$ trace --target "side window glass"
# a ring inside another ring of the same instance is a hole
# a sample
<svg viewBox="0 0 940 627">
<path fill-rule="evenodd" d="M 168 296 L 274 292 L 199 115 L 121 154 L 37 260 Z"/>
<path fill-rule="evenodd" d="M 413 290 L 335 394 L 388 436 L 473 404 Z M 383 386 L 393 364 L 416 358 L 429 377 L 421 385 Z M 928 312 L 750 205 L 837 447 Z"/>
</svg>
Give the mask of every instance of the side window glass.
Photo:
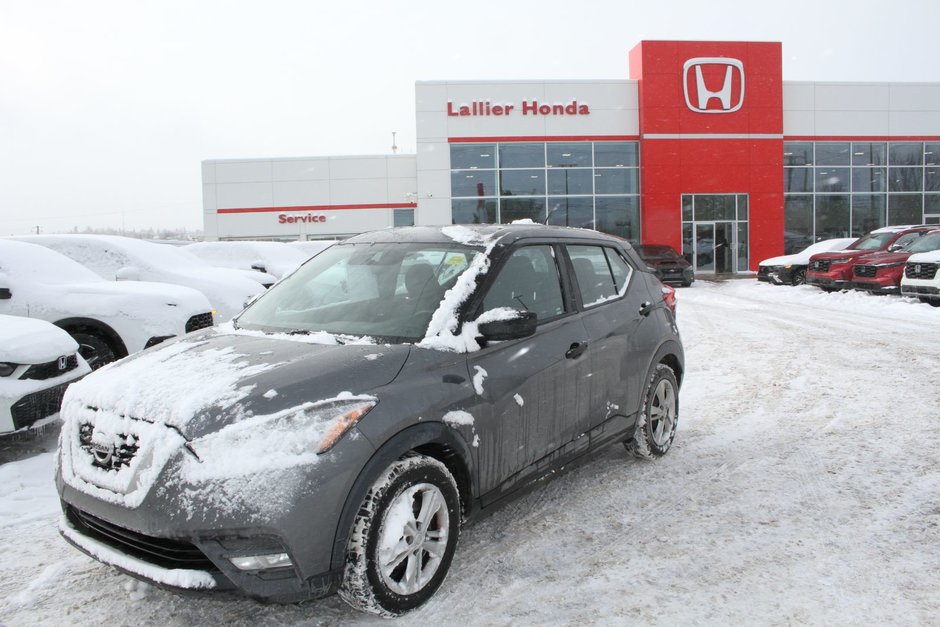
<svg viewBox="0 0 940 627">
<path fill-rule="evenodd" d="M 625 294 L 633 269 L 613 248 L 604 248 L 613 275 L 618 295 Z"/>
<path fill-rule="evenodd" d="M 894 244 L 895 246 L 902 247 L 909 245 L 920 237 L 921 233 L 909 233 L 904 235 L 903 235 L 896 240 Z"/>
<path fill-rule="evenodd" d="M 551 247 L 546 245 L 522 247 L 514 252 L 502 267 L 496 279 L 484 298 L 483 307 L 484 311 L 504 307 L 536 313 L 540 322 L 560 315 L 565 312 L 559 275 L 556 262 Z"/>
<path fill-rule="evenodd" d="M 570 245 L 568 249 L 581 297 L 582 302 L 586 308 L 617 297 L 618 293 L 603 246 L 580 246 Z"/>
</svg>

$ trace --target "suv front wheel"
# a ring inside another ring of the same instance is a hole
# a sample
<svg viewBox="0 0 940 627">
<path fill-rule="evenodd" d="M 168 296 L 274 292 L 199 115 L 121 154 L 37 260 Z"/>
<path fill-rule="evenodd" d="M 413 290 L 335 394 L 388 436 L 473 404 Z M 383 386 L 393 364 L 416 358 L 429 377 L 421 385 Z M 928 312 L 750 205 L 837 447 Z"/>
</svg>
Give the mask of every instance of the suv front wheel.
<svg viewBox="0 0 940 627">
<path fill-rule="evenodd" d="M 423 455 L 409 455 L 391 464 L 369 490 L 357 515 L 347 547 L 344 578 L 339 595 L 354 608 L 386 616 L 396 616 L 418 607 L 431 597 L 444 580 L 454 555 L 459 533 L 460 505 L 456 482 L 446 466 L 434 459 Z"/>
</svg>

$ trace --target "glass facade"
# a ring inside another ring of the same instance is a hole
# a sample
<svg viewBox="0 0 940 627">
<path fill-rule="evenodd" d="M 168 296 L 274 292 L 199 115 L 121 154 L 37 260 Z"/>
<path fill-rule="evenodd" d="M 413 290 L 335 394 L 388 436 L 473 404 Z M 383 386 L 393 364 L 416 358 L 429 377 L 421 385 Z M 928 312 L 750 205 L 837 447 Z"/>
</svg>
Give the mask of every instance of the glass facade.
<svg viewBox="0 0 940 627">
<path fill-rule="evenodd" d="M 873 230 L 887 225 L 940 223 L 940 143 L 929 142 L 784 142 L 785 233 L 784 246 L 786 254 L 796 252 L 817 241 L 840 237 L 859 237 Z"/>
<path fill-rule="evenodd" d="M 749 270 L 748 199 L 747 194 L 683 194 L 681 198 L 682 214 L 683 255 L 697 271 L 720 274 L 741 272 Z"/>
<path fill-rule="evenodd" d="M 640 242 L 639 142 L 524 142 L 451 144 L 451 172 L 452 220 L 454 224 L 491 223 L 506 223 L 525 218 L 550 224 L 590 228 L 622 237 L 636 243 Z"/>
</svg>

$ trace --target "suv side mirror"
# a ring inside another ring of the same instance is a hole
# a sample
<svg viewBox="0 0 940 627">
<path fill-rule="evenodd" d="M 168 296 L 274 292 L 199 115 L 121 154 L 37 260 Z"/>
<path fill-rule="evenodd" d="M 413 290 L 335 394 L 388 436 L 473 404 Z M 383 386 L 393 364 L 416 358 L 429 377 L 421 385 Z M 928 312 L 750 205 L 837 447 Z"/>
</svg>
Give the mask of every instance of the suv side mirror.
<svg viewBox="0 0 940 627">
<path fill-rule="evenodd" d="M 0 300 L 7 300 L 12 298 L 12 293 L 10 288 L 4 287 L 0 287 Z"/>
<path fill-rule="evenodd" d="M 888 245 L 887 250 L 889 252 L 895 252 L 900 250 L 904 247 L 902 246 L 897 244 L 893 244 L 889 246 Z"/>
<path fill-rule="evenodd" d="M 525 338 L 534 334 L 537 327 L 538 317 L 535 312 L 525 311 L 519 311 L 517 316 L 512 318 L 481 323 L 478 328 L 480 334 L 486 341 L 501 341 Z"/>
<path fill-rule="evenodd" d="M 250 267 L 253 270 L 264 273 L 267 273 L 266 267 L 263 262 L 257 261 L 259 262 L 252 263 Z"/>
<path fill-rule="evenodd" d="M 124 266 L 117 271 L 114 278 L 117 280 L 140 281 L 140 269 L 134 266 Z"/>
</svg>

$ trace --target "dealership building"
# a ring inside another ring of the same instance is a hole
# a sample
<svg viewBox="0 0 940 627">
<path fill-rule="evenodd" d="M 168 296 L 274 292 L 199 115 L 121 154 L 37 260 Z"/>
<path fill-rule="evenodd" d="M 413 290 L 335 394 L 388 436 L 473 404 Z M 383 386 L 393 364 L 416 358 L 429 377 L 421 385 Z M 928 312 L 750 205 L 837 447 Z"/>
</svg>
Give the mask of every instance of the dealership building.
<svg viewBox="0 0 940 627">
<path fill-rule="evenodd" d="M 206 239 L 331 239 L 390 226 L 489 223 L 522 219 L 596 229 L 642 244 L 669 244 L 688 257 L 701 273 L 754 271 L 760 259 L 795 251 L 824 238 L 859 236 L 883 225 L 940 223 L 940 83 L 850 83 L 783 81 L 780 42 L 704 42 L 642 41 L 629 52 L 629 80 L 428 81 L 416 83 L 416 155 L 211 160 L 203 162 L 204 224 Z"/>
</svg>

